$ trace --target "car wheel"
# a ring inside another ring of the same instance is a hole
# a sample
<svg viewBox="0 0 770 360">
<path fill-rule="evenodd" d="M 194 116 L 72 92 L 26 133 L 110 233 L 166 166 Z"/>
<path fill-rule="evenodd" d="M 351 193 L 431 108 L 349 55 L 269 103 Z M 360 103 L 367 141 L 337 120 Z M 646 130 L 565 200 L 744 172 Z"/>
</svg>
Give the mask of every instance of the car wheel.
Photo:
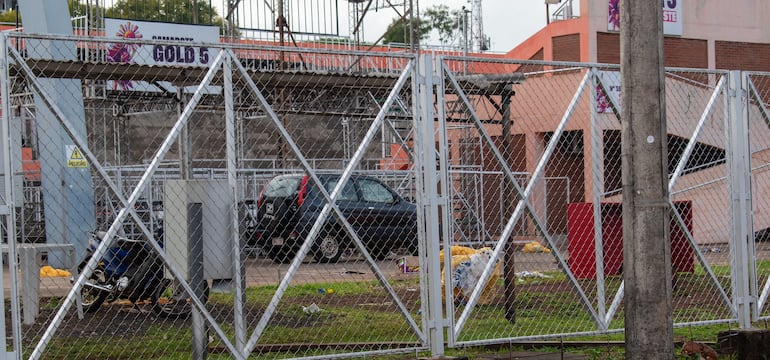
<svg viewBox="0 0 770 360">
<path fill-rule="evenodd" d="M 274 262 L 283 264 L 290 263 L 294 258 L 296 254 L 295 250 L 288 246 L 272 246 L 267 252 L 267 256 Z"/>
<path fill-rule="evenodd" d="M 314 248 L 314 257 L 317 262 L 322 263 L 337 263 L 343 252 L 343 248 L 342 244 L 336 236 L 331 234 L 326 234 L 315 240 L 316 244 Z"/>
</svg>

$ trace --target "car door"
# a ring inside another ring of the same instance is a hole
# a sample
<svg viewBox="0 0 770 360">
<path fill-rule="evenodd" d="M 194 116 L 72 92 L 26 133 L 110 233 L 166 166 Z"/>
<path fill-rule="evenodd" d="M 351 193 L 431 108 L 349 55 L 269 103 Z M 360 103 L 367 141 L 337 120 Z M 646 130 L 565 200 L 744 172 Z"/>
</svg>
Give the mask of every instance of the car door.
<svg viewBox="0 0 770 360">
<path fill-rule="evenodd" d="M 354 180 L 350 179 L 343 187 L 341 192 L 338 197 L 336 203 L 339 208 L 348 222 L 353 226 L 354 230 L 359 231 L 361 226 L 360 211 L 360 206 L 358 206 L 360 199 L 354 184 Z M 326 190 L 330 195 L 339 182 L 339 177 L 334 176 L 332 177 L 324 178 L 322 181 Z M 328 219 L 332 223 L 337 223 L 337 219 L 335 215 L 331 214 Z M 321 206 L 326 203 L 323 201 L 320 204 Z"/>
<path fill-rule="evenodd" d="M 384 252 L 396 245 L 400 245 L 404 240 L 399 238 L 401 226 L 405 218 L 409 216 L 407 209 L 401 204 L 403 200 L 386 186 L 377 180 L 372 178 L 359 178 L 356 182 L 360 192 L 365 215 L 366 229 L 363 230 L 366 234 L 372 249 L 379 252 Z"/>
</svg>

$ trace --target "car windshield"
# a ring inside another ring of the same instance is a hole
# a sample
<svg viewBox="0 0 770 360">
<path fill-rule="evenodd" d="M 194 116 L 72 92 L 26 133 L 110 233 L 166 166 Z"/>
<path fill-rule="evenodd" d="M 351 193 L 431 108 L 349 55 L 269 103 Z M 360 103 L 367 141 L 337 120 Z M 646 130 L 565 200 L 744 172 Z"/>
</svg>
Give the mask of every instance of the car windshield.
<svg viewBox="0 0 770 360">
<path fill-rule="evenodd" d="M 301 181 L 301 177 L 278 177 L 270 181 L 266 188 L 264 192 L 265 196 L 272 197 L 285 197 L 291 195 L 298 190 L 299 185 Z"/>
</svg>

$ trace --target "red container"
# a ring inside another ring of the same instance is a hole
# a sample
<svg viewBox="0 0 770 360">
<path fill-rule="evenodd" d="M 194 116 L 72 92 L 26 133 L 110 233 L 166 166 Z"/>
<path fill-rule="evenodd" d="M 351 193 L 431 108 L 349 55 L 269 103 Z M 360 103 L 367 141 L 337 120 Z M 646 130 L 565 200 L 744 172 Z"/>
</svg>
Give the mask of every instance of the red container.
<svg viewBox="0 0 770 360">
<path fill-rule="evenodd" d="M 596 257 L 593 225 L 593 203 L 573 203 L 568 205 L 568 237 L 569 265 L 574 276 L 579 279 L 594 279 L 596 274 Z M 622 218 L 622 205 L 618 203 L 601 203 L 604 268 L 605 276 L 621 274 L 623 257 Z M 685 233 L 676 222 L 675 218 L 671 217 L 670 230 L 672 268 L 674 272 L 694 272 L 694 262 L 693 251 L 688 242 Z M 688 231 L 692 234 L 692 206 L 690 201 L 674 202 L 678 210 L 687 226 Z"/>
</svg>

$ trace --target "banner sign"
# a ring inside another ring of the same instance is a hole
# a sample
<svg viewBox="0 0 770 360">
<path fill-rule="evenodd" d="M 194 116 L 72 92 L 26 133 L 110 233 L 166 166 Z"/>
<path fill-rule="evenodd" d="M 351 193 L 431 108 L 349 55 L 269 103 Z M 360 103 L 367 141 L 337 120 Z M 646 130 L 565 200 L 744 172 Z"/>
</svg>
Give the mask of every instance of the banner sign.
<svg viewBox="0 0 770 360">
<path fill-rule="evenodd" d="M 596 108 L 598 113 L 612 113 L 611 103 L 610 100 L 612 100 L 618 108 L 617 110 L 620 111 L 621 103 L 621 75 L 619 71 L 598 71 L 599 80 L 607 92 L 608 98 L 597 83 L 596 90 Z"/>
<path fill-rule="evenodd" d="M 665 35 L 682 35 L 682 8 L 681 6 L 682 0 L 661 0 L 662 6 L 663 30 Z M 608 31 L 620 31 L 621 26 L 620 21 L 620 0 L 608 0 Z"/>
<path fill-rule="evenodd" d="M 153 45 L 145 44 L 119 43 L 109 44 L 107 58 L 107 62 L 129 63 L 147 65 L 202 66 L 209 66 L 220 50 L 198 45 L 202 43 L 219 43 L 219 28 L 215 26 L 208 26 L 151 22 L 121 19 L 105 18 L 105 33 L 108 38 L 134 39 L 168 41 L 170 44 L 157 44 Z M 108 82 L 111 90 L 120 90 L 162 91 L 158 87 L 147 83 L 123 80 Z M 168 88 L 164 90 L 171 91 L 174 87 Z"/>
</svg>

